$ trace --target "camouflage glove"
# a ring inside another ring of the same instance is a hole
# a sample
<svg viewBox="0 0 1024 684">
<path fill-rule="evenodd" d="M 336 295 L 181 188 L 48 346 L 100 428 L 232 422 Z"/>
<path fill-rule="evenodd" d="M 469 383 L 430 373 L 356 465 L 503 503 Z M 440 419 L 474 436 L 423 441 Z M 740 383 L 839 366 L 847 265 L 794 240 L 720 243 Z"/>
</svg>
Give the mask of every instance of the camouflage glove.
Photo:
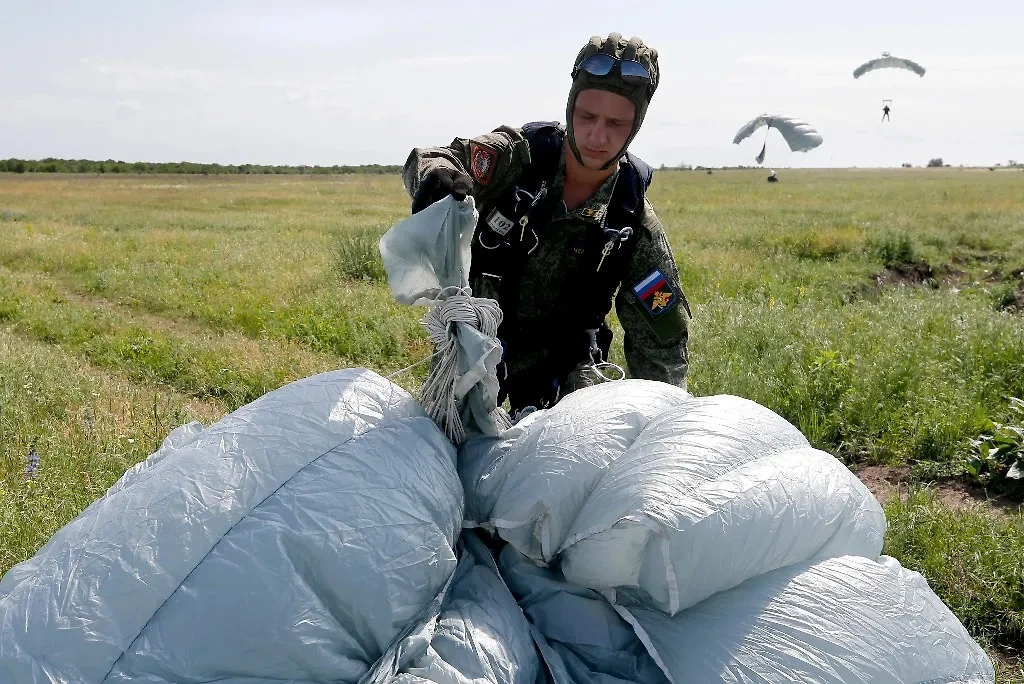
<svg viewBox="0 0 1024 684">
<path fill-rule="evenodd" d="M 470 176 L 455 169 L 443 167 L 438 167 L 429 172 L 421 181 L 415 195 L 412 206 L 412 214 L 416 213 L 449 195 L 460 201 L 472 192 L 473 182 Z"/>
</svg>

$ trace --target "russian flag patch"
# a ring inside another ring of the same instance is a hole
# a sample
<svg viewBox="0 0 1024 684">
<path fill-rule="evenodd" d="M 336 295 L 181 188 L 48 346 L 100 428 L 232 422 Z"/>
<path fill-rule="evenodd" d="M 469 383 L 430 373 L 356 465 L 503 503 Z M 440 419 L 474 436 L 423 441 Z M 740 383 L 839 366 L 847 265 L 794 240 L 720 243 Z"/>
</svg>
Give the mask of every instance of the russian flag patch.
<svg viewBox="0 0 1024 684">
<path fill-rule="evenodd" d="M 678 296 L 666 278 L 659 269 L 654 269 L 651 273 L 631 288 L 649 315 L 656 317 L 660 316 L 672 309 L 678 301 Z"/>
</svg>

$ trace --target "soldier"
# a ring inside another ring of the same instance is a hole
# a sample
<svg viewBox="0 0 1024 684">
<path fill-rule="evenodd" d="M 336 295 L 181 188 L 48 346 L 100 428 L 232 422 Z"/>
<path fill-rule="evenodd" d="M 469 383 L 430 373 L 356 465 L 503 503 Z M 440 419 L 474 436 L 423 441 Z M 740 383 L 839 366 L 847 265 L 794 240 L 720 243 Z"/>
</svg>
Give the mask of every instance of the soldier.
<svg viewBox="0 0 1024 684">
<path fill-rule="evenodd" d="M 660 222 L 645 193 L 654 172 L 627 149 L 640 128 L 659 80 L 657 52 L 635 37 L 627 41 L 614 32 L 605 39 L 595 35 L 578 54 L 573 68 L 564 126 L 555 122 L 533 122 L 520 127 L 503 126 L 474 138 L 456 138 L 449 146 L 413 148 L 404 166 L 404 180 L 415 213 L 450 194 L 460 200 L 472 194 L 480 217 L 473 240 L 470 283 L 474 296 L 497 299 L 504 315 L 498 334 L 503 347 L 499 404 L 507 397 L 513 417 L 526 407 L 547 408 L 571 391 L 596 381 L 593 365 L 606 361 L 613 335 L 605 320 L 613 304 L 624 332 L 623 345 L 629 375 L 687 387 L 689 305 L 682 290 L 673 254 Z"/>
</svg>

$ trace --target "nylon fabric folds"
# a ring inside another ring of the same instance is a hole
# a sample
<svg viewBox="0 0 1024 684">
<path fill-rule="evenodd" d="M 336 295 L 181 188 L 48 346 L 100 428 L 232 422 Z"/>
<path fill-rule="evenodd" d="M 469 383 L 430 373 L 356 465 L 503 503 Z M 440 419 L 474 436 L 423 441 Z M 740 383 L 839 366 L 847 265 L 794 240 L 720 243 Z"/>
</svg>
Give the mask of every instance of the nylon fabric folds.
<svg viewBox="0 0 1024 684">
<path fill-rule="evenodd" d="M 833 456 L 811 448 L 797 428 L 756 402 L 733 396 L 692 397 L 681 389 L 650 381 L 628 380 L 588 387 L 573 393 L 547 411 L 532 414 L 502 441 L 480 442 L 460 459 L 469 512 L 526 556 L 543 565 L 557 562 L 569 583 L 614 593 L 618 601 L 649 605 L 672 615 L 710 596 L 770 570 L 814 558 L 848 554 L 878 556 L 885 533 L 885 514 L 865 486 Z M 475 453 L 487 443 L 491 453 Z"/>
<path fill-rule="evenodd" d="M 894 559 L 844 556 L 813 562 L 800 563 L 762 575 L 671 617 L 646 609 L 621 610 L 637 628 L 673 682 L 723 682 L 731 684 L 977 684 L 994 682 L 994 670 L 988 657 L 918 573 L 903 569 Z"/>
<path fill-rule="evenodd" d="M 30 558 L 0 579 L 0 682 L 15 684 L 201 684 L 328 684 L 681 684 L 685 682 L 977 684 L 995 682 L 991 660 L 922 578 L 881 553 L 886 521 L 878 502 L 840 461 L 811 446 L 796 427 L 758 403 L 733 395 L 696 396 L 664 383 L 630 379 L 583 388 L 494 435 L 475 435 L 457 449 L 408 392 L 366 369 L 343 369 L 306 378 L 271 392 L 210 426 L 183 424 Z"/>
<path fill-rule="evenodd" d="M 455 470 L 455 450 L 407 392 L 368 370 L 346 369 L 314 376 L 282 387 L 233 412 L 178 447 L 155 454 L 155 462 L 130 470 L 123 481 L 62 529 L 35 556 L 10 570 L 0 583 L 0 682 L 185 682 L 356 681 L 375 662 L 400 631 L 439 593 L 456 568 L 455 546 L 462 518 L 462 494 Z"/>
</svg>

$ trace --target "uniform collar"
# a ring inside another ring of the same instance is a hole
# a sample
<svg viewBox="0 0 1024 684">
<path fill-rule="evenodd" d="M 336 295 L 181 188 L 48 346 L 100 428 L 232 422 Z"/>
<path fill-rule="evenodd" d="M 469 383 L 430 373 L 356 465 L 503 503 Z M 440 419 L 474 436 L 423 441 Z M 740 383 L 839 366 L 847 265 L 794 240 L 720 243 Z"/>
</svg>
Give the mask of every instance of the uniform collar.
<svg viewBox="0 0 1024 684">
<path fill-rule="evenodd" d="M 625 157 L 620 158 L 619 162 L 614 172 L 603 183 L 592 196 L 572 211 L 568 211 L 564 202 L 565 162 L 565 154 L 559 154 L 559 165 L 553 183 L 554 196 L 558 198 L 558 214 L 564 217 L 595 224 L 602 224 L 608 211 L 616 183 L 620 175 L 621 168 L 625 161 Z"/>
</svg>

